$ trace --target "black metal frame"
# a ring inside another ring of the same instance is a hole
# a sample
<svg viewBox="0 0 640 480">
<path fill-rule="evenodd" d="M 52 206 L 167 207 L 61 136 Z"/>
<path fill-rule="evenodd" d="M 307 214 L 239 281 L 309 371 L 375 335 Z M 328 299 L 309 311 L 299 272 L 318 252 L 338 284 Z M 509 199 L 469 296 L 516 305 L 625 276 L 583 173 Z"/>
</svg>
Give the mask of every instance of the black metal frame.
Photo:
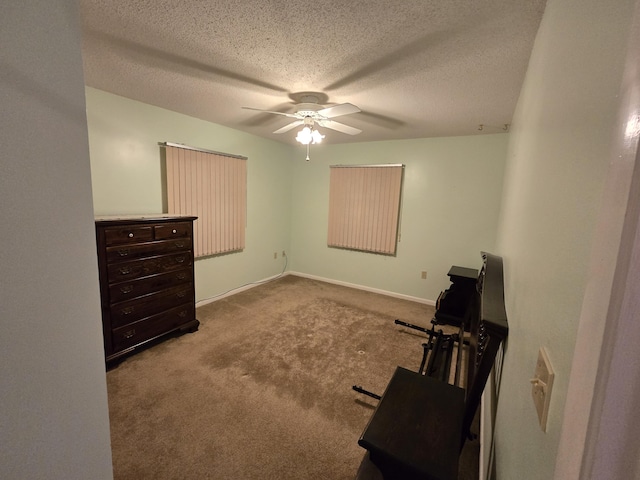
<svg viewBox="0 0 640 480">
<path fill-rule="evenodd" d="M 423 353 L 418 373 L 435 378 L 447 383 L 449 379 L 454 345 L 458 344 L 458 349 L 454 385 L 459 385 L 459 377 L 463 346 L 467 346 L 468 350 L 467 372 L 465 388 L 464 414 L 460 439 L 460 451 L 468 438 L 473 438 L 470 428 L 480 402 L 482 393 L 494 364 L 500 347 L 505 343 L 508 333 L 508 326 L 504 300 L 504 283 L 502 258 L 482 251 L 483 264 L 477 279 L 475 292 L 470 296 L 469 303 L 464 309 L 465 313 L 464 319 L 457 319 L 455 323 L 459 330 L 453 334 L 444 334 L 441 329 L 436 331 L 435 325 L 445 323 L 443 315 L 434 317 L 431 329 L 395 320 L 395 324 L 420 331 L 428 335 L 427 341 L 422 344 Z M 353 390 L 379 400 L 381 396 L 354 385 Z M 467 341 L 464 335 L 465 331 L 470 332 Z M 458 267 L 451 267 L 460 270 L 471 270 Z"/>
</svg>

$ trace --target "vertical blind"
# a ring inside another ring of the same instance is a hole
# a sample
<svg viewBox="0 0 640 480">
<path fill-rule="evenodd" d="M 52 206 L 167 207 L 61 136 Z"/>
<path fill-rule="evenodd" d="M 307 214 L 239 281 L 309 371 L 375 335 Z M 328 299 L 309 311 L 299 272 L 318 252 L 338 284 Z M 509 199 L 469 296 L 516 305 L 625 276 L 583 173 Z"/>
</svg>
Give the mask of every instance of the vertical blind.
<svg viewBox="0 0 640 480">
<path fill-rule="evenodd" d="M 400 210 L 401 190 L 404 165 L 373 165 L 369 166 L 330 166 L 328 246 L 358 250 L 391 255 L 395 255 L 396 250 Z"/>
<path fill-rule="evenodd" d="M 163 144 L 166 150 L 166 169 L 168 213 L 190 215 L 198 217 L 194 224 L 194 256 L 199 257 L 242 250 L 245 246 L 246 204 L 246 158 L 176 146 Z"/>
</svg>

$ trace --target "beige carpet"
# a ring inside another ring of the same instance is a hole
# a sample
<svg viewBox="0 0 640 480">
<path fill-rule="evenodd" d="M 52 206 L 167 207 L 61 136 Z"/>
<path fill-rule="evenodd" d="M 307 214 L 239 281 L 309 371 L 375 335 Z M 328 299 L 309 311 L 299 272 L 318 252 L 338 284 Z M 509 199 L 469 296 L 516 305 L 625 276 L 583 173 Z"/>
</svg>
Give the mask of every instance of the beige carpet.
<svg viewBox="0 0 640 480">
<path fill-rule="evenodd" d="M 421 361 L 423 334 L 393 324 L 395 318 L 427 327 L 434 308 L 425 305 L 293 276 L 287 276 L 199 308 L 196 315 L 201 322 L 200 331 L 167 340 L 125 360 L 107 374 L 115 480 L 164 479 L 187 479 L 290 480 L 316 479 L 347 480 L 380 478 L 374 468 L 363 459 L 366 452 L 356 444 L 377 402 L 350 389 L 355 383 L 381 394 L 397 365 L 416 370 Z M 460 478 L 477 479 L 477 442 L 467 442 Z"/>
</svg>

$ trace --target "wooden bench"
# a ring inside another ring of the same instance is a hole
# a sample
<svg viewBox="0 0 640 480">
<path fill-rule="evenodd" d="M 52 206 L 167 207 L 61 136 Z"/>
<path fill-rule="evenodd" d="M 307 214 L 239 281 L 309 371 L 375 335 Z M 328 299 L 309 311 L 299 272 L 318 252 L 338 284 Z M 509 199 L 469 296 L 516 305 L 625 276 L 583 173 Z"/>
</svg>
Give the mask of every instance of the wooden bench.
<svg viewBox="0 0 640 480">
<path fill-rule="evenodd" d="M 429 338 L 423 345 L 423 358 L 418 372 L 398 366 L 383 394 L 379 396 L 354 385 L 355 390 L 379 399 L 378 405 L 358 442 L 360 446 L 368 450 L 371 461 L 379 468 L 385 480 L 453 480 L 457 478 L 459 453 L 471 434 L 470 428 L 479 405 L 482 393 L 501 345 L 507 339 L 508 327 L 504 303 L 504 287 L 502 257 L 482 252 L 483 265 L 477 278 L 475 291 L 470 295 L 469 304 L 458 310 L 465 312 L 462 318 L 458 317 L 458 333 L 446 334 L 434 328 L 443 322 L 436 315 L 429 330 L 399 321 L 395 323 L 424 331 Z M 466 353 L 466 361 L 461 361 L 463 349 Z M 453 359 L 453 351 L 457 351 L 455 363 Z"/>
</svg>

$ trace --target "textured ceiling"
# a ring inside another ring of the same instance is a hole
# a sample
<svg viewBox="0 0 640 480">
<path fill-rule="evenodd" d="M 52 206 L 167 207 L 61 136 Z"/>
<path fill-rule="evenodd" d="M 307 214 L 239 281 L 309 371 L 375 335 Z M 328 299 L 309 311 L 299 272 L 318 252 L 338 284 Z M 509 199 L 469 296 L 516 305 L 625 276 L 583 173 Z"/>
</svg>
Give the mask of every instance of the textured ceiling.
<svg viewBox="0 0 640 480">
<path fill-rule="evenodd" d="M 545 0 L 312 0 L 111 0 L 80 0 L 83 28 L 83 54 L 86 84 L 95 88 L 278 141 L 294 144 L 296 129 L 277 135 L 271 133 L 293 120 L 283 116 L 243 109 L 242 106 L 293 113 L 298 92 L 322 92 L 325 105 L 351 102 L 362 111 L 335 119 L 364 131 L 354 136 L 325 129 L 326 142 L 336 143 L 497 133 L 510 124 L 545 4 Z"/>
</svg>

